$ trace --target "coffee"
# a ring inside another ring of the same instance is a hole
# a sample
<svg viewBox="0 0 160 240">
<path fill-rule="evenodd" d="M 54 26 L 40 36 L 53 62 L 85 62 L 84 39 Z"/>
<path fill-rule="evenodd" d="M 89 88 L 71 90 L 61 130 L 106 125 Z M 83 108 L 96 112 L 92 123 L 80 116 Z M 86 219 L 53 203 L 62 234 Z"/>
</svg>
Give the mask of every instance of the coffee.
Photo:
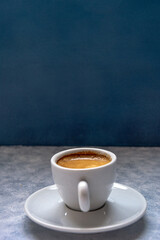
<svg viewBox="0 0 160 240">
<path fill-rule="evenodd" d="M 94 168 L 108 164 L 110 161 L 111 163 L 111 157 L 107 155 L 102 155 L 97 153 L 87 152 L 81 152 L 79 153 L 78 153 L 66 155 L 58 160 L 57 163 L 58 165 L 66 168 L 81 169 Z"/>
<path fill-rule="evenodd" d="M 116 155 L 109 151 L 103 149 L 93 148 L 88 148 L 75 148 L 62 151 L 52 156 L 51 161 L 51 167 L 54 181 L 58 189 L 62 199 L 66 205 L 70 208 L 74 210 L 85 212 L 95 210 L 103 206 L 108 198 L 112 190 L 112 186 L 115 179 Z"/>
</svg>

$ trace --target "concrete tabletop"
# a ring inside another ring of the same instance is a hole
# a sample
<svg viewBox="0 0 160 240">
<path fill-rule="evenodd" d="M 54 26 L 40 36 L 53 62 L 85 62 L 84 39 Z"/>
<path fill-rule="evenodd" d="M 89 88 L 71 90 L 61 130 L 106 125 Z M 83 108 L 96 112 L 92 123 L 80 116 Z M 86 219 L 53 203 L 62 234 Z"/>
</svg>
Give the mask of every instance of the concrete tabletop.
<svg viewBox="0 0 160 240">
<path fill-rule="evenodd" d="M 70 148 L 68 147 L 27 147 L 19 146 L 4 147 L 0 147 L 0 181 L 1 185 L 0 190 L 0 240 L 35 240 L 44 239 L 49 240 L 60 239 L 70 240 L 74 239 L 81 240 L 94 240 L 98 238 L 100 240 L 106 239 L 115 240 L 133 240 L 137 239 L 154 240 L 160 239 L 160 148 L 118 147 L 100 147 L 109 150 L 115 153 L 118 157 L 117 164 L 117 175 L 116 182 L 132 187 L 142 193 L 147 201 L 147 210 L 145 216 L 137 222 L 125 228 L 109 232 L 93 234 L 79 234 L 65 233 L 47 229 L 31 221 L 26 215 L 24 211 L 24 204 L 29 195 L 36 191 L 53 183 L 50 166 L 50 160 L 51 156 L 59 151 Z"/>
</svg>

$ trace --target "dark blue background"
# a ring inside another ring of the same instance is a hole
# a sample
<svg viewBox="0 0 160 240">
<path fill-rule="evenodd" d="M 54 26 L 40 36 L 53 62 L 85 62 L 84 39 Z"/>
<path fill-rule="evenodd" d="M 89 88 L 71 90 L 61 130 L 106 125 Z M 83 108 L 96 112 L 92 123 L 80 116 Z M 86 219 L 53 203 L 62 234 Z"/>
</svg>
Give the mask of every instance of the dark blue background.
<svg viewBox="0 0 160 240">
<path fill-rule="evenodd" d="M 139 1 L 117 0 L 94 0 L 90 1 L 82 0 L 0 0 L 0 144 L 9 145 L 13 144 L 34 145 L 124 145 L 147 146 L 160 145 L 160 20 L 160 1 L 148 0 Z"/>
</svg>

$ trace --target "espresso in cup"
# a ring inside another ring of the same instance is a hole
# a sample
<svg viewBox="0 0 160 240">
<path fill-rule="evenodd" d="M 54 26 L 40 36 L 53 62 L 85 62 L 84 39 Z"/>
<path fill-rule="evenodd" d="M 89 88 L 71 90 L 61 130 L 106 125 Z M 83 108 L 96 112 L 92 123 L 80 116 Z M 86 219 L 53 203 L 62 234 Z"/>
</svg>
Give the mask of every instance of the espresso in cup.
<svg viewBox="0 0 160 240">
<path fill-rule="evenodd" d="M 77 153 L 66 155 L 60 158 L 57 163 L 58 165 L 66 168 L 79 169 L 95 168 L 96 167 L 102 166 L 111 162 L 111 157 L 106 155 L 97 154 L 92 152 L 79 152 L 81 153 Z"/>
<path fill-rule="evenodd" d="M 54 181 L 63 200 L 66 205 L 71 209 L 86 212 L 98 209 L 104 205 L 112 190 L 112 186 L 115 180 L 115 172 L 116 158 L 115 154 L 109 151 L 103 149 L 91 148 L 76 148 L 72 149 L 65 150 L 55 154 L 51 159 L 51 165 L 53 177 Z"/>
</svg>

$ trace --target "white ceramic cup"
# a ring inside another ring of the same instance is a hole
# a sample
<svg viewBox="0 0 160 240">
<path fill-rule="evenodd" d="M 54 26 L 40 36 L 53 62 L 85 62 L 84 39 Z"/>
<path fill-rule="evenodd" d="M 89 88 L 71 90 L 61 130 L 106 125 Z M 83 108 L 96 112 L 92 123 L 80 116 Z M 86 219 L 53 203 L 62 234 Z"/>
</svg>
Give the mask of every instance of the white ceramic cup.
<svg viewBox="0 0 160 240">
<path fill-rule="evenodd" d="M 63 151 L 62 151 L 54 155 L 51 159 L 51 167 L 52 171 L 53 179 L 58 188 L 60 196 L 61 196 L 65 204 L 70 208 L 74 210 L 77 210 L 85 212 L 98 209 L 104 205 L 111 192 L 113 184 L 115 180 L 115 171 L 116 155 L 109 151 L 96 148 L 75 148 Z M 66 168 L 61 166 L 56 163 L 62 157 L 74 153 L 86 152 L 90 151 L 93 153 L 110 156 L 111 160 L 108 164 L 98 167 L 85 169 L 78 169 Z"/>
</svg>

